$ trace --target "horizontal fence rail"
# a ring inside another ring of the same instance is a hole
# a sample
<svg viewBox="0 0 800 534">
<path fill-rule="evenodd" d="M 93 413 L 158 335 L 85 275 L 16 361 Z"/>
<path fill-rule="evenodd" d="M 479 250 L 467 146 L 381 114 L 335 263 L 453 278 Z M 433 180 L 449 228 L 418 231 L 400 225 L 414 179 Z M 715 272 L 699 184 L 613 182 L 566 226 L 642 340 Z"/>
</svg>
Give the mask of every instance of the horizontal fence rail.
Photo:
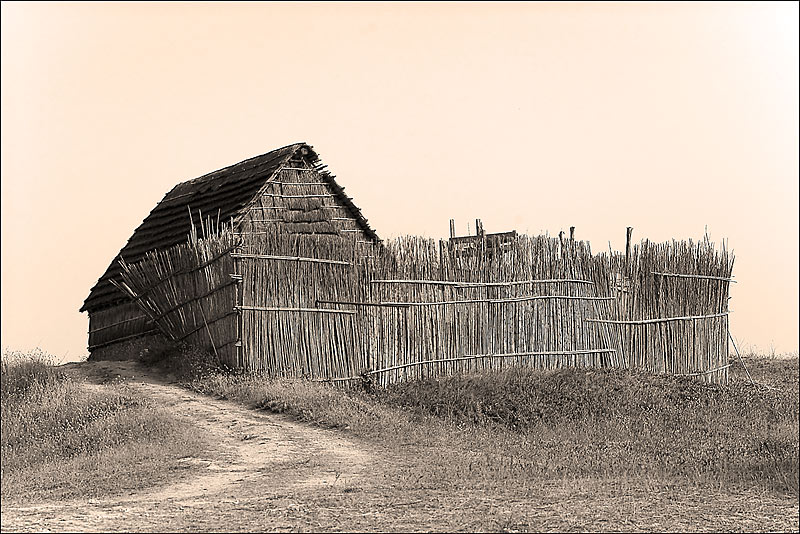
<svg viewBox="0 0 800 534">
<path fill-rule="evenodd" d="M 352 262 L 319 258 L 292 256 L 280 256 L 260 254 L 255 254 L 235 253 L 230 255 L 235 258 L 259 259 L 274 260 L 293 261 L 313 263 L 319 263 L 351 266 Z"/>
<path fill-rule="evenodd" d="M 730 363 L 723 366 L 717 367 L 716 368 L 698 372 L 690 373 L 680 374 L 677 376 L 701 376 L 713 373 L 722 371 L 727 369 L 734 364 Z"/>
<path fill-rule="evenodd" d="M 289 312 L 300 312 L 323 313 L 329 313 L 348 314 L 353 315 L 357 313 L 354 311 L 333 309 L 315 308 L 285 307 L 271 307 L 249 306 L 236 306 L 235 310 L 264 311 Z"/>
<path fill-rule="evenodd" d="M 534 300 L 551 299 L 584 300 L 601 300 L 605 301 L 614 300 L 616 297 L 602 297 L 559 295 L 538 295 L 532 296 L 513 297 L 502 299 L 479 299 L 438 301 L 422 302 L 364 302 L 336 301 L 318 300 L 317 303 L 363 306 L 392 307 L 432 306 L 465 304 L 482 303 L 490 303 L 495 304 L 517 302 L 525 302 Z"/>
<path fill-rule="evenodd" d="M 662 272 L 657 272 L 653 271 L 652 274 L 667 277 L 689 278 L 698 279 L 703 279 L 723 281 L 735 283 L 737 282 L 731 278 L 725 277 L 711 276 L 695 274 L 666 273 Z"/>
<path fill-rule="evenodd" d="M 485 287 L 497 287 L 544 283 L 576 283 L 593 285 L 595 283 L 587 280 L 569 279 L 540 279 L 536 280 L 507 281 L 495 282 L 465 282 L 438 280 L 371 280 L 370 282 L 374 284 L 410 284 L 429 285 L 452 286 L 460 288 Z"/>
<path fill-rule="evenodd" d="M 139 321 L 143 319 L 149 319 L 148 315 L 138 315 L 138 316 L 115 322 L 96 328 L 89 330 L 89 334 L 91 334 L 102 331 L 112 328 L 115 328 L 121 325 L 135 321 Z"/>
<path fill-rule="evenodd" d="M 617 320 L 595 319 L 587 319 L 587 322 L 591 322 L 613 324 L 638 325 L 651 324 L 675 321 L 681 321 L 698 320 L 721 317 L 729 315 L 729 312 L 724 312 L 716 314 L 696 316 L 689 316 L 669 317 L 640 320 Z"/>
</svg>

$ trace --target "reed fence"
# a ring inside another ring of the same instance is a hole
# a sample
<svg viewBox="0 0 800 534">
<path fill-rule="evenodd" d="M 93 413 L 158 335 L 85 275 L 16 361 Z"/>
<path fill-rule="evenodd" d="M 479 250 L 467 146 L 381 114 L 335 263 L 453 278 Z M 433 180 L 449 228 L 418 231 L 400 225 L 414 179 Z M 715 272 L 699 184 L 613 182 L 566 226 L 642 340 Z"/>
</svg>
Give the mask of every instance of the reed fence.
<svg viewBox="0 0 800 534">
<path fill-rule="evenodd" d="M 675 241 L 659 244 L 644 240 L 640 245 L 634 245 L 627 256 L 621 254 L 610 256 L 609 261 L 616 276 L 615 289 L 618 297 L 614 302 L 612 318 L 618 322 L 610 325 L 622 341 L 628 367 L 644 367 L 652 371 L 676 374 L 687 374 L 719 369 L 709 376 L 710 381 L 727 382 L 728 340 L 729 287 L 732 280 L 733 259 L 724 245 L 718 252 L 708 238 L 699 242 Z"/>
<path fill-rule="evenodd" d="M 174 340 L 185 340 L 216 351 L 228 364 L 281 376 L 300 376 L 318 380 L 346 381 L 368 376 L 378 383 L 461 372 L 476 372 L 522 365 L 543 369 L 570 367 L 642 367 L 654 372 L 693 375 L 714 383 L 727 381 L 728 290 L 733 260 L 724 248 L 718 252 L 709 241 L 656 244 L 644 241 L 624 254 L 592 254 L 589 243 L 541 236 L 520 236 L 500 247 L 479 239 L 472 248 L 416 237 L 400 238 L 381 246 L 333 235 L 300 235 L 272 232 L 222 232 L 210 239 L 191 239 L 184 245 L 151 254 L 138 264 L 123 264 L 121 287 L 157 327 Z"/>
<path fill-rule="evenodd" d="M 475 372 L 521 365 L 547 369 L 568 366 L 613 366 L 617 364 L 617 351 L 605 325 L 589 324 L 585 319 L 599 316 L 611 297 L 604 282 L 604 264 L 594 260 L 586 243 L 572 242 L 564 249 L 556 239 L 521 236 L 505 249 L 494 248 L 481 241 L 473 251 L 452 247 L 449 242 L 412 238 L 394 240 L 364 263 L 365 281 L 358 304 L 343 302 L 331 305 L 359 310 L 364 334 L 363 358 L 379 383 L 458 372 Z"/>
<path fill-rule="evenodd" d="M 112 281 L 121 290 L 128 295 L 148 317 L 150 322 L 171 340 L 208 348 L 216 354 L 222 362 L 232 366 L 242 365 L 238 357 L 239 327 L 238 315 L 235 308 L 240 280 L 235 276 L 232 254 L 239 242 L 231 232 L 221 232 L 211 239 L 199 239 L 194 231 L 186 243 L 163 250 L 151 252 L 141 261 L 131 264 L 120 259 L 122 281 Z"/>
</svg>

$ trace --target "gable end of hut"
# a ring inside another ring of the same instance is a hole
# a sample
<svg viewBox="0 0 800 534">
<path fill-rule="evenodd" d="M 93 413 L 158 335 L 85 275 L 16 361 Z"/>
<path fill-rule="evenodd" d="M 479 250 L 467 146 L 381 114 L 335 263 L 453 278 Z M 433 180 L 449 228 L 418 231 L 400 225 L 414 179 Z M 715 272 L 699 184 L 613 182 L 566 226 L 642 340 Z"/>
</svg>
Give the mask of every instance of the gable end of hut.
<svg viewBox="0 0 800 534">
<path fill-rule="evenodd" d="M 235 231 L 246 233 L 251 239 L 267 233 L 325 234 L 356 238 L 373 244 L 380 241 L 359 210 L 327 170 L 312 147 L 305 143 L 295 143 L 179 184 L 170 190 L 143 221 L 91 290 L 80 311 L 87 311 L 89 315 L 89 349 L 92 359 L 133 358 L 146 348 L 166 341 L 144 312 L 112 283 L 120 280 L 120 257 L 130 265 L 142 260 L 148 252 L 167 249 L 186 242 L 193 223 L 210 217 L 219 222 L 233 222 Z M 274 212 L 281 212 L 280 222 Z M 263 209 L 272 206 L 284 209 Z"/>
</svg>

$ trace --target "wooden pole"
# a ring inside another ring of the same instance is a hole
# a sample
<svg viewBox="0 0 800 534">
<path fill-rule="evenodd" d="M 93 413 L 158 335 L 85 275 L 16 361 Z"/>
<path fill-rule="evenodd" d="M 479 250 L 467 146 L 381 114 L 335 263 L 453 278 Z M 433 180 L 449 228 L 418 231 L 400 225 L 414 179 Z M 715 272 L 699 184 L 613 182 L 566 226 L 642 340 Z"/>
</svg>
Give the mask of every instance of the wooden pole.
<svg viewBox="0 0 800 534">
<path fill-rule="evenodd" d="M 475 222 L 475 226 L 476 236 L 481 237 L 483 234 L 483 227 L 482 223 L 480 219 L 476 219 Z"/>
<path fill-rule="evenodd" d="M 737 282 L 731 278 L 727 277 L 711 276 L 707 275 L 689 274 L 669 273 L 653 271 L 650 274 L 669 277 L 690 278 L 700 279 L 717 280 L 735 283 Z"/>
<path fill-rule="evenodd" d="M 419 307 L 454 304 L 487 303 L 524 302 L 535 300 L 549 299 L 574 300 L 614 300 L 614 297 L 575 296 L 570 295 L 536 295 L 532 296 L 525 296 L 501 298 L 480 298 L 464 300 L 431 301 L 417 302 L 390 301 L 374 302 L 339 301 L 329 300 L 316 300 L 317 304 L 332 304 L 379 307 Z"/>
<path fill-rule="evenodd" d="M 626 227 L 626 257 L 625 255 L 626 261 L 626 269 L 629 273 L 630 263 L 630 254 L 631 240 L 633 227 L 628 226 L 630 227 Z"/>
<path fill-rule="evenodd" d="M 297 312 L 320 313 L 332 313 L 339 314 L 356 315 L 355 311 L 346 310 L 328 309 L 297 307 L 274 307 L 252 306 L 246 306 L 235 306 L 234 310 L 268 311 L 283 312 Z"/>
<path fill-rule="evenodd" d="M 595 319 L 585 319 L 586 322 L 613 324 L 636 325 L 651 324 L 674 321 L 685 320 L 695 320 L 708 319 L 726 316 L 730 313 L 728 312 L 715 313 L 717 314 L 690 316 L 682 316 L 640 320 L 617 320 Z M 601 297 L 581 297 L 585 300 L 591 299 L 596 300 L 604 299 Z"/>
<path fill-rule="evenodd" d="M 204 324 L 212 347 L 216 358 L 219 363 L 219 355 L 216 347 L 213 340 L 212 334 L 205 316 L 202 304 L 199 307 Z"/>
<path fill-rule="evenodd" d="M 449 224 L 450 222 L 450 236 L 451 238 L 455 237 L 455 223 L 454 219 L 450 219 Z"/>
<path fill-rule="evenodd" d="M 751 384 L 756 384 L 755 383 L 750 374 L 748 369 L 743 360 L 734 339 L 731 334 L 728 328 L 728 336 L 731 341 L 733 345 L 740 362 L 745 370 L 748 378 Z"/>
<path fill-rule="evenodd" d="M 531 352 L 509 353 L 468 355 L 461 357 L 417 361 L 413 362 L 396 365 L 381 369 L 370 371 L 364 374 L 371 375 L 416 366 L 424 365 L 433 363 L 450 362 L 467 360 L 497 358 L 503 358 L 525 356 L 538 356 L 580 354 L 603 353 L 616 352 L 616 349 L 592 349 L 569 351 L 543 351 Z M 340 379 L 340 380 L 351 379 L 350 377 Z"/>
<path fill-rule="evenodd" d="M 232 253 L 231 256 L 235 258 L 263 259 L 276 260 L 317 263 L 326 264 L 333 264 L 350 266 L 352 263 L 347 261 L 333 260 L 329 259 L 295 256 L 284 256 L 272 255 L 256 254 Z"/>
</svg>

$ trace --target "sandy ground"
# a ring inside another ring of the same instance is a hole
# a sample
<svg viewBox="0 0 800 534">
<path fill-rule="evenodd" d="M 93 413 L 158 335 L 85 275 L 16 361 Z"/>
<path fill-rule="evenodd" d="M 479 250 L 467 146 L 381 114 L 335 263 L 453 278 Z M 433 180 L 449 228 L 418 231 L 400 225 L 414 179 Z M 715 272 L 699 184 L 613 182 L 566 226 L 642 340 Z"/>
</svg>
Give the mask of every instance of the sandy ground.
<svg viewBox="0 0 800 534">
<path fill-rule="evenodd" d="M 99 383 L 119 374 L 132 386 L 196 426 L 220 445 L 206 457 L 180 459 L 202 469 L 200 476 L 176 484 L 122 496 L 91 500 L 4 504 L 2 511 L 2 531 L 509 531 L 798 531 L 798 499 L 757 493 L 710 492 L 683 488 L 663 489 L 634 488 L 614 484 L 598 486 L 553 482 L 527 494 L 497 491 L 488 493 L 476 488 L 413 484 L 422 450 L 388 451 L 340 432 L 297 423 L 283 416 L 247 409 L 236 404 L 192 393 L 153 375 L 129 362 L 97 362 L 73 365 L 71 370 Z"/>
</svg>

